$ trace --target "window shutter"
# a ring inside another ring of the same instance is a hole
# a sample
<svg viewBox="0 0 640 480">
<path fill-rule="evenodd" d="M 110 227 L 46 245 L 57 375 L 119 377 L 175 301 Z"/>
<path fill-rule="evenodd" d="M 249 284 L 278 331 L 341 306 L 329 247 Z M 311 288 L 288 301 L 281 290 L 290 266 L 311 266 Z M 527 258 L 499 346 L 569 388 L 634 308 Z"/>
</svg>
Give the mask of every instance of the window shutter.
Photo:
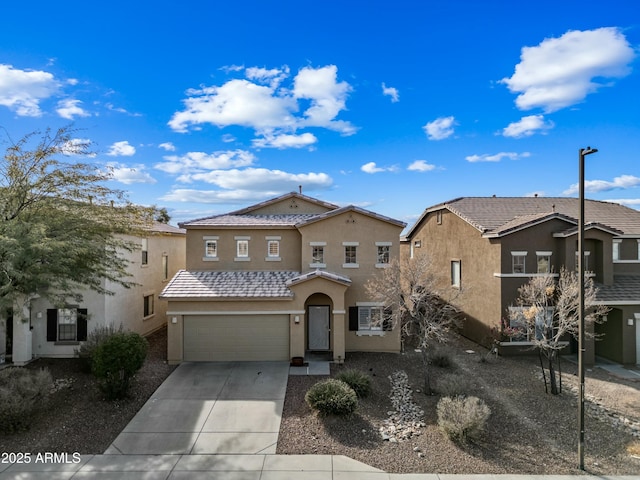
<svg viewBox="0 0 640 480">
<path fill-rule="evenodd" d="M 383 331 L 392 331 L 393 329 L 392 310 L 389 308 L 385 308 L 383 312 Z"/>
<path fill-rule="evenodd" d="M 57 309 L 47 309 L 47 327 L 46 338 L 48 342 L 55 342 L 57 339 Z"/>
<path fill-rule="evenodd" d="M 349 307 L 349 331 L 357 331 L 358 329 L 358 307 Z"/>
<path fill-rule="evenodd" d="M 87 321 L 88 309 L 77 309 L 77 341 L 87 341 Z"/>
</svg>

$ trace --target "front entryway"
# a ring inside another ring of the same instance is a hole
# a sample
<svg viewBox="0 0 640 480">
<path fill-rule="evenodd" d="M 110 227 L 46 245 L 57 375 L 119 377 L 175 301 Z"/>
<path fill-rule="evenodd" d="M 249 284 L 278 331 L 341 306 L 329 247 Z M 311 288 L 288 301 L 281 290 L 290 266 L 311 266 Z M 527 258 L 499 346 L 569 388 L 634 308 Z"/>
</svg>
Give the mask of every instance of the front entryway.
<svg viewBox="0 0 640 480">
<path fill-rule="evenodd" d="M 308 350 L 313 351 L 328 351 L 330 347 L 330 308 L 327 304 L 320 306 L 308 306 Z"/>
</svg>

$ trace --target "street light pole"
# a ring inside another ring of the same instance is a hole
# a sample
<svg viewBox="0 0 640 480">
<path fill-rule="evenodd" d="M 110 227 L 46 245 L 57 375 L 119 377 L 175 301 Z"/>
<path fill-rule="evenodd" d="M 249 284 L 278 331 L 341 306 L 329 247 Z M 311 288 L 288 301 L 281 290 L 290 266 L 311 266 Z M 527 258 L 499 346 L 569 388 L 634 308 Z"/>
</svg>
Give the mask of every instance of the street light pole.
<svg viewBox="0 0 640 480">
<path fill-rule="evenodd" d="M 585 301 L 584 297 L 585 279 L 584 250 L 585 205 L 585 198 L 584 194 L 585 182 L 585 163 L 584 159 L 586 155 L 595 153 L 599 150 L 588 147 L 585 149 L 579 149 L 579 197 L 578 236 L 578 266 L 579 288 L 579 318 L 578 351 L 579 389 L 579 436 L 578 447 L 579 469 L 584 471 L 584 434 L 585 430 L 584 421 L 584 405 L 585 393 L 584 366 L 585 338 Z"/>
</svg>

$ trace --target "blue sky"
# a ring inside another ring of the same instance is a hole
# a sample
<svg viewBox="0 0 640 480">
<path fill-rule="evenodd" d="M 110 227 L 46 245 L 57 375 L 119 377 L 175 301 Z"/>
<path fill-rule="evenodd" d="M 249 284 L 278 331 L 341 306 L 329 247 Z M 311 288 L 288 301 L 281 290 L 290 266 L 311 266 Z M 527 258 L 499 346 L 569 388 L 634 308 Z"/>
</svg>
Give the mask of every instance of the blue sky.
<svg viewBox="0 0 640 480">
<path fill-rule="evenodd" d="M 636 0 L 511 2 L 506 0 L 396 1 L 178 1 L 45 2 L 37 0 L 3 4 L 0 39 L 0 139 L 6 147 L 7 134 L 15 141 L 29 132 L 73 124 L 78 138 L 92 141 L 97 155 L 85 160 L 113 169 L 112 187 L 128 191 L 132 202 L 168 207 L 173 223 L 236 209 L 303 187 L 303 193 L 342 205 L 355 204 L 410 223 L 428 206 L 460 196 L 576 196 L 578 149 L 590 146 L 600 150 L 586 159 L 587 197 L 640 207 L 640 78 L 639 74 L 640 14 Z"/>
</svg>

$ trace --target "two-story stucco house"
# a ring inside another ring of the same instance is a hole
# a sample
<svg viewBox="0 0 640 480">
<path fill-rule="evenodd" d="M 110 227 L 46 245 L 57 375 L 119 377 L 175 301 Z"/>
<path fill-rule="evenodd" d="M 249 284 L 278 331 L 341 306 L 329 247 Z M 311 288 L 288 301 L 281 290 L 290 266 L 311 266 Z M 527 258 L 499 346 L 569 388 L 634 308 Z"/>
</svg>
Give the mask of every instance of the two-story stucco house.
<svg viewBox="0 0 640 480">
<path fill-rule="evenodd" d="M 123 329 L 147 335 L 165 325 L 167 302 L 159 298 L 159 294 L 177 272 L 184 268 L 186 239 L 184 230 L 163 223 L 155 223 L 145 238 L 130 238 L 141 245 L 139 250 L 123 253 L 130 263 L 128 268 L 129 278 L 135 285 L 129 288 L 103 281 L 103 287 L 115 294 L 109 295 L 86 289 L 78 292 L 83 299 L 79 302 L 72 301 L 63 308 L 58 308 L 42 297 L 32 298 L 25 307 L 22 318 L 29 318 L 26 322 L 15 314 L 7 326 L 13 363 L 20 365 L 38 357 L 73 357 L 80 344 L 92 330 L 98 327 L 111 325 L 117 328 L 122 325 Z"/>
<path fill-rule="evenodd" d="M 579 200 L 574 198 L 495 198 L 466 198 L 456 199 L 427 208 L 418 220 L 407 232 L 402 241 L 402 254 L 411 257 L 423 252 L 431 256 L 434 266 L 448 280 L 450 288 L 461 289 L 458 299 L 466 317 L 463 334 L 480 343 L 488 343 L 492 327 L 501 332 L 501 322 L 508 318 L 508 308 L 516 304 L 517 290 L 533 276 L 559 272 L 562 266 L 568 269 L 577 269 L 577 241 Z M 604 334 L 602 339 L 588 345 L 585 361 L 593 362 L 596 354 L 624 364 L 640 363 L 640 328 L 636 325 L 640 320 L 640 212 L 614 203 L 587 200 L 585 216 L 585 266 L 599 288 L 598 302 L 611 307 L 605 323 L 596 325 L 596 333 Z"/>
<path fill-rule="evenodd" d="M 168 358 L 170 362 L 229 360 L 289 360 L 295 357 L 304 357 L 307 352 L 325 352 L 336 361 L 343 361 L 349 351 L 400 351 L 400 334 L 398 329 L 389 330 L 378 321 L 384 307 L 369 300 L 364 287 L 366 280 L 399 256 L 399 239 L 404 223 L 355 206 L 341 207 L 297 193 L 290 193 L 237 211 L 182 223 L 187 232 L 187 254 L 186 269 L 177 273 L 160 296 L 168 302 Z"/>
</svg>

